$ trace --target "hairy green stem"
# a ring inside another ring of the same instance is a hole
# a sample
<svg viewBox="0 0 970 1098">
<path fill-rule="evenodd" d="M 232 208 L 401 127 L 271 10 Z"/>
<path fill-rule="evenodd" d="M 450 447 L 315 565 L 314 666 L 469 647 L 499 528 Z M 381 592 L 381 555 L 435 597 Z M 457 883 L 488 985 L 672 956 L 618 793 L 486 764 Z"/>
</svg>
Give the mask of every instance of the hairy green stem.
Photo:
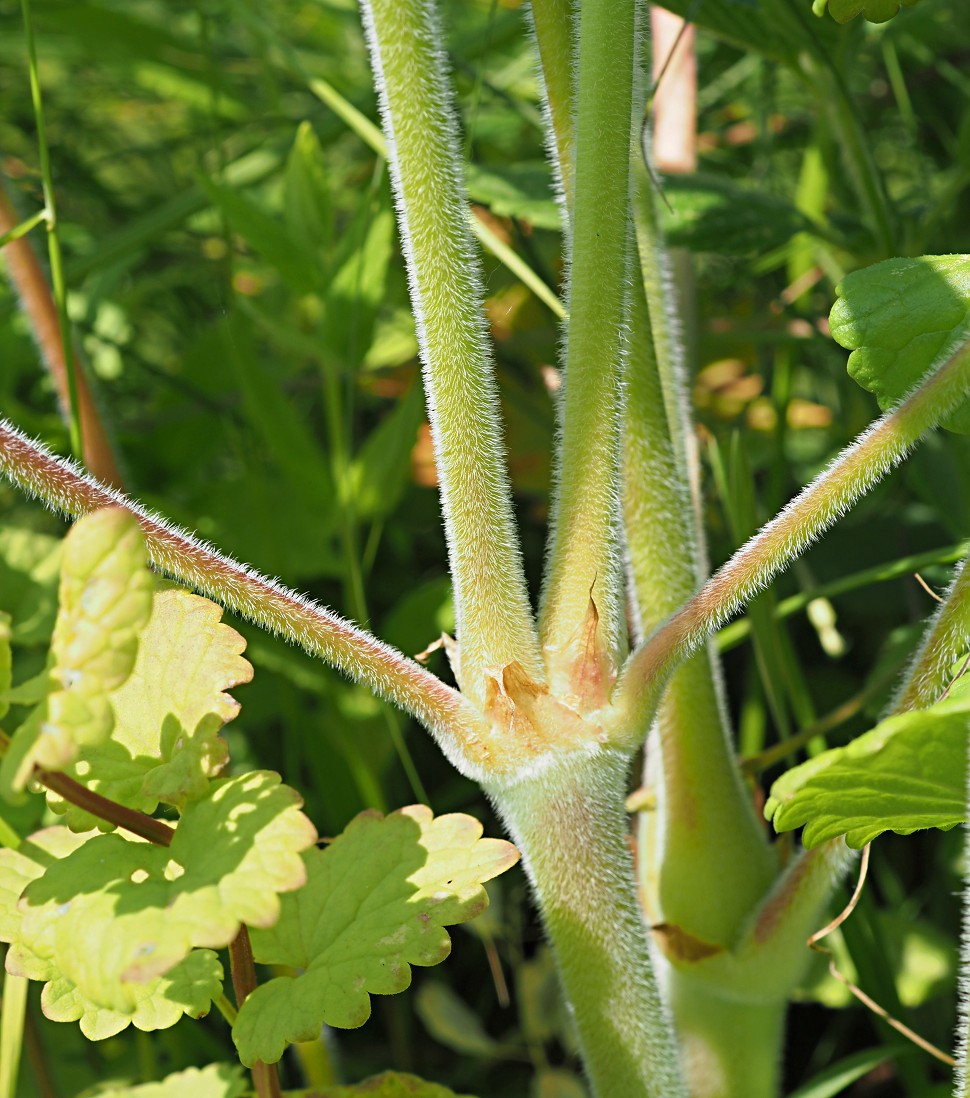
<svg viewBox="0 0 970 1098">
<path fill-rule="evenodd" d="M 951 668 L 954 661 L 965 653 L 970 645 L 970 557 L 962 563 L 935 614 L 892 707 L 895 713 L 928 707 L 936 701 L 949 684 L 952 675 Z"/>
<path fill-rule="evenodd" d="M 505 466 L 496 381 L 487 343 L 480 262 L 470 243 L 457 137 L 436 15 L 429 0 L 364 0 L 363 13 L 387 139 L 389 161 L 418 332 L 454 590 L 459 650 L 457 676 L 464 693 L 481 706 L 486 696 L 486 669 L 517 661 L 538 681 L 544 675 L 526 587 Z"/>
<path fill-rule="evenodd" d="M 549 664 L 561 664 L 566 687 L 576 644 L 587 640 L 582 634 L 593 604 L 599 625 L 595 645 L 599 658 L 618 659 L 622 625 L 621 572 L 617 540 L 619 483 L 618 457 L 622 404 L 622 378 L 630 254 L 629 181 L 631 122 L 635 62 L 635 0 L 589 0 L 581 8 L 579 70 L 576 121 L 576 168 L 572 236 L 573 249 L 569 296 L 569 322 L 561 415 L 562 429 L 557 456 L 557 481 L 540 631 Z"/>
<path fill-rule="evenodd" d="M 944 349 L 941 365 L 931 371 L 915 391 L 863 433 L 773 519 L 748 541 L 681 610 L 672 616 L 630 655 L 613 695 L 618 714 L 618 735 L 649 718 L 656 706 L 660 689 L 671 671 L 709 636 L 720 623 L 761 589 L 905 456 L 914 444 L 964 400 L 970 388 L 970 343 Z"/>
<path fill-rule="evenodd" d="M 447 757 L 462 773 L 479 776 L 486 725 L 474 705 L 421 666 L 329 610 L 238 563 L 155 516 L 119 492 L 99 484 L 71 462 L 54 457 L 43 445 L 32 441 L 0 417 L 0 474 L 57 510 L 76 518 L 102 506 L 122 506 L 139 520 L 154 567 L 191 586 L 271 632 L 279 634 L 374 690 L 418 719 L 432 732 Z"/>
<path fill-rule="evenodd" d="M 573 0 L 532 0 L 530 7 L 540 64 L 550 138 L 550 155 L 561 189 L 565 216 L 564 221 L 568 223 L 574 195 L 575 151 L 574 112 L 575 98 L 575 31 L 573 13 Z"/>
<path fill-rule="evenodd" d="M 609 749 L 544 756 L 507 782 L 485 786 L 520 849 L 556 956 L 565 991 L 571 1005 L 588 1075 L 596 1098 L 686 1098 L 675 1039 L 654 979 L 646 931 L 636 894 L 622 803 L 630 756 Z"/>
</svg>

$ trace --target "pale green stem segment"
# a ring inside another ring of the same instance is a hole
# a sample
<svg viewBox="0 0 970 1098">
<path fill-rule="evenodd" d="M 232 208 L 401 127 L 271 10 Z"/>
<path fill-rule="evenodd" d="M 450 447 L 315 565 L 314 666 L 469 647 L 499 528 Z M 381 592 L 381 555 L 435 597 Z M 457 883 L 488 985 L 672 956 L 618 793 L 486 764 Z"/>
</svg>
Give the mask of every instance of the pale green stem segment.
<svg viewBox="0 0 970 1098">
<path fill-rule="evenodd" d="M 833 887 L 853 857 L 840 838 L 798 855 L 752 913 L 742 935 L 732 949 L 704 956 L 681 946 L 682 956 L 673 960 L 669 980 L 670 995 L 692 1098 L 778 1098 L 781 1041 L 786 1002 L 792 988 L 803 978 L 811 956 L 806 940 L 818 928 Z M 671 936 L 668 948 L 677 953 L 678 941 Z"/>
<path fill-rule="evenodd" d="M 706 645 L 673 674 L 657 714 L 661 773 L 646 776 L 660 788 L 660 810 L 639 814 L 640 877 L 648 900 L 665 922 L 674 923 L 706 941 L 729 947 L 736 939 L 741 923 L 769 888 L 776 865 L 741 779 L 731 745 L 712 653 Z M 692 510 L 683 476 L 683 464 L 673 452 L 653 351 L 645 297 L 634 289 L 624 451 L 624 516 L 627 535 L 628 568 L 644 625 L 651 629 L 685 603 L 697 590 L 696 545 L 692 529 Z"/>
<path fill-rule="evenodd" d="M 952 663 L 965 653 L 970 645 L 970 557 L 963 561 L 933 618 L 893 705 L 893 712 L 904 712 L 927 707 L 935 702 L 952 680 Z"/>
<path fill-rule="evenodd" d="M 621 574 L 617 538 L 619 500 L 618 463 L 625 319 L 627 315 L 630 246 L 629 189 L 631 115 L 634 80 L 634 0 L 586 0 L 581 9 L 579 78 L 577 102 L 575 199 L 572 226 L 573 251 L 569 299 L 569 319 L 556 496 L 540 633 L 550 666 L 571 661 L 575 644 L 582 643 L 592 604 L 598 617 L 597 654 L 610 660 L 618 659 L 622 623 Z"/>
<path fill-rule="evenodd" d="M 566 994 L 572 1007 L 588 1077 L 597 1098 L 686 1098 L 675 1039 L 654 978 L 646 931 L 636 895 L 623 801 L 630 755 L 610 749 L 545 756 L 510 782 L 485 786 L 519 848 L 555 952 Z"/>
<path fill-rule="evenodd" d="M 485 699 L 487 669 L 518 661 L 534 679 L 541 681 L 543 673 L 519 549 L 504 458 L 497 386 L 487 344 L 480 265 L 468 232 L 457 136 L 436 15 L 429 0 L 365 0 L 362 6 L 380 103 L 421 351 L 455 599 L 459 652 L 458 678 L 463 692 L 481 707 Z"/>
<path fill-rule="evenodd" d="M 575 33 L 573 13 L 573 0 L 532 0 L 531 13 L 540 62 L 549 124 L 552 138 L 550 150 L 554 168 L 558 174 L 567 221 L 573 205 L 575 161 L 574 104 L 575 48 Z"/>
<path fill-rule="evenodd" d="M 660 689 L 672 670 L 707 638 L 720 623 L 761 589 L 905 456 L 917 441 L 966 399 L 970 385 L 970 342 L 947 350 L 942 365 L 932 371 L 912 394 L 874 423 L 773 519 L 748 541 L 683 608 L 671 617 L 631 654 L 614 691 L 613 701 L 617 711 L 616 734 L 618 741 L 649 719 L 656 706 Z"/>
<path fill-rule="evenodd" d="M 139 520 L 152 562 L 157 569 L 191 586 L 258 625 L 297 644 L 415 716 L 433 733 L 446 756 L 462 773 L 480 779 L 481 741 L 488 727 L 470 702 L 403 654 L 325 608 L 225 556 L 154 515 L 119 492 L 101 485 L 71 462 L 54 457 L 42 444 L 30 440 L 0 417 L 0 474 L 53 508 L 75 518 L 104 506 L 122 506 Z"/>
<path fill-rule="evenodd" d="M 963 920 L 959 984 L 960 1002 L 957 1029 L 957 1045 L 955 1056 L 957 1062 L 954 1081 L 954 1098 L 970 1098 L 970 1070 L 968 1070 L 968 1057 L 970 1057 L 970 884 L 965 883 L 963 902 Z M 965 825 L 965 857 L 970 858 L 970 825 Z M 967 802 L 969 820 L 970 818 L 970 787 L 968 787 Z"/>
</svg>

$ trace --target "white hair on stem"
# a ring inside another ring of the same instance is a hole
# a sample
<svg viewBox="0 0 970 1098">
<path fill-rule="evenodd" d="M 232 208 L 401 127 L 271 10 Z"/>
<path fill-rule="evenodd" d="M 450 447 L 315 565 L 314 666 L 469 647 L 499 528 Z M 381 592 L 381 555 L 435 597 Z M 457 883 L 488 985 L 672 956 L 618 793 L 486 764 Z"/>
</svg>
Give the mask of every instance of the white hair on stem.
<svg viewBox="0 0 970 1098">
<path fill-rule="evenodd" d="M 430 730 L 448 758 L 463 774 L 475 769 L 472 757 L 486 725 L 471 703 L 420 665 L 327 608 L 244 565 L 145 508 L 116 489 L 102 485 L 72 461 L 56 457 L 46 446 L 30 439 L 8 421 L 0 417 L 0 474 L 57 511 L 76 518 L 104 506 L 121 506 L 139 520 L 154 567 L 191 586 L 262 627 L 298 645 L 412 714 Z"/>
<path fill-rule="evenodd" d="M 696 649 L 702 641 L 810 545 L 891 469 L 901 462 L 921 436 L 936 425 L 966 399 L 970 385 L 970 343 L 961 332 L 962 342 L 952 341 L 936 359 L 942 363 L 892 409 L 876 421 L 839 455 L 724 565 L 693 598 L 658 628 L 628 659 L 613 694 L 613 702 L 626 719 L 635 711 L 643 720 L 656 703 L 657 689 L 674 667 Z"/>
</svg>

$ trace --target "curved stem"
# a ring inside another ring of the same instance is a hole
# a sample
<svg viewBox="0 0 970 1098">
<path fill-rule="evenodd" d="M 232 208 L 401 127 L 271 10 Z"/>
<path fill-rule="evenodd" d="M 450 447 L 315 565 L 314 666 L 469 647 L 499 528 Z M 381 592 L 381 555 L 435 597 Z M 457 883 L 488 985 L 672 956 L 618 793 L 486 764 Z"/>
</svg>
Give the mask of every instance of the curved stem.
<svg viewBox="0 0 970 1098">
<path fill-rule="evenodd" d="M 57 306 L 30 242 L 24 238 L 11 240 L 3 251 L 7 274 L 15 289 L 44 362 L 54 382 L 60 404 L 68 423 L 71 417 L 71 400 L 70 377 L 75 378 L 77 404 L 80 421 L 84 463 L 96 478 L 115 487 L 122 487 L 122 479 L 90 390 L 75 360 L 69 370 L 65 356 L 65 344 L 62 340 Z M 4 190 L 0 186 L 0 235 L 16 226 L 16 214 Z"/>
<path fill-rule="evenodd" d="M 525 581 L 504 458 L 497 386 L 485 328 L 481 264 L 471 245 L 451 97 L 448 88 L 436 15 L 430 0 L 366 0 L 363 12 L 387 140 L 389 161 L 418 332 L 455 597 L 459 650 L 457 676 L 464 692 L 480 706 L 485 700 L 487 668 L 518 662 L 537 680 L 542 679 L 542 665 Z"/>
<path fill-rule="evenodd" d="M 910 395 L 868 429 L 734 555 L 690 601 L 636 649 L 628 659 L 614 693 L 617 738 L 627 734 L 623 730 L 641 726 L 656 707 L 660 690 L 671 671 L 709 636 L 719 624 L 772 579 L 904 457 L 918 440 L 965 399 L 970 385 L 970 341 L 955 349 Z"/>
<path fill-rule="evenodd" d="M 568 223 L 574 195 L 575 149 L 574 113 L 575 99 L 575 23 L 572 0 L 532 0 L 530 8 L 538 52 L 550 133 L 550 156 L 561 187 L 564 210 L 564 221 Z"/>
<path fill-rule="evenodd" d="M 329 610 L 224 555 L 154 515 L 119 492 L 99 484 L 71 462 L 54 457 L 44 446 L 29 439 L 8 422 L 0 417 L 0 473 L 26 491 L 43 499 L 49 506 L 75 518 L 104 506 L 121 505 L 139 520 L 154 567 L 191 586 L 266 629 L 292 641 L 409 712 L 432 732 L 447 757 L 462 773 L 477 775 L 482 759 L 481 740 L 486 727 L 479 713 L 466 699 L 415 662 Z"/>
</svg>

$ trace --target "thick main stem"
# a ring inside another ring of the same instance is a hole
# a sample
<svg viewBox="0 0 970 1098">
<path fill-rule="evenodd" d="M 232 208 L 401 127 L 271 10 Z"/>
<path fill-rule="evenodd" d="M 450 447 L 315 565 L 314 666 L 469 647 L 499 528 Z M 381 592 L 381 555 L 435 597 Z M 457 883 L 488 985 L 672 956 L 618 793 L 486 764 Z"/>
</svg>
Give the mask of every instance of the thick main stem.
<svg viewBox="0 0 970 1098">
<path fill-rule="evenodd" d="M 556 956 L 563 984 L 574 1015 L 588 1075 L 597 1098 L 686 1098 L 675 1039 L 657 987 L 641 911 L 637 899 L 622 802 L 629 764 L 628 754 L 607 750 L 544 756 L 515 780 L 485 786 L 520 849 Z"/>
</svg>

